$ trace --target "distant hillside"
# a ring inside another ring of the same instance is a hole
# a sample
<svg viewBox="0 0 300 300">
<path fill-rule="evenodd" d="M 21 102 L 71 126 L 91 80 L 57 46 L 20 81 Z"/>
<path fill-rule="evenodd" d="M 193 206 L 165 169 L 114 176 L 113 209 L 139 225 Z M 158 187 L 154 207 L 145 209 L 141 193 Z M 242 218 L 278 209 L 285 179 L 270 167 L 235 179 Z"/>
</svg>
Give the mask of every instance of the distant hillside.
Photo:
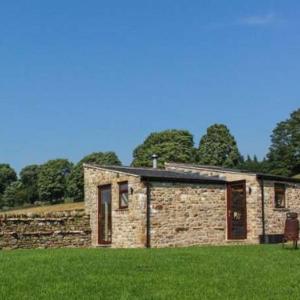
<svg viewBox="0 0 300 300">
<path fill-rule="evenodd" d="M 9 215 L 24 214 L 33 213 L 42 214 L 51 212 L 68 211 L 73 210 L 84 209 L 84 202 L 77 202 L 75 203 L 67 203 L 54 205 L 46 206 L 42 206 L 27 208 L 18 209 L 14 210 L 6 211 L 0 211 L 0 215 L 3 214 Z"/>
</svg>

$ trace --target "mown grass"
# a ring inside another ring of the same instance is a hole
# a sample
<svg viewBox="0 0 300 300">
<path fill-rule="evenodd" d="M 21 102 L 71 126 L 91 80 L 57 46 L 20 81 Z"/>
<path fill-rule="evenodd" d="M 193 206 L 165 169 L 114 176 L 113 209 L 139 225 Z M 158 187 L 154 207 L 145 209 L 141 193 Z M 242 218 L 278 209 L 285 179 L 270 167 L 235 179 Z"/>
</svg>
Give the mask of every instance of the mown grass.
<svg viewBox="0 0 300 300">
<path fill-rule="evenodd" d="M 238 246 L 216 247 L 200 247 L 180 249 L 158 249 L 124 250 L 102 249 L 68 249 L 46 250 L 27 250 L 5 251 L 0 252 L 0 299 L 300 299 L 300 251 L 284 249 L 277 245 L 275 246 Z"/>
</svg>

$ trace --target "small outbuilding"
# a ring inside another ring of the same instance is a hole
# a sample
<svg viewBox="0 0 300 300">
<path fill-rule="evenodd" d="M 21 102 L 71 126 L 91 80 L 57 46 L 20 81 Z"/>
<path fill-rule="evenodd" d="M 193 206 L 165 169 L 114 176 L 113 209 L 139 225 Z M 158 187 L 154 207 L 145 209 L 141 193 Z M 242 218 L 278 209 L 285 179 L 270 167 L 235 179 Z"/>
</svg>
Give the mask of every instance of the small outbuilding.
<svg viewBox="0 0 300 300">
<path fill-rule="evenodd" d="M 90 164 L 84 164 L 85 192 L 85 201 L 86 211 L 90 216 L 93 246 L 105 246 L 118 248 L 167 247 L 175 247 L 208 244 L 226 244 L 234 242 L 244 243 L 277 242 L 282 238 L 286 213 L 291 211 L 300 213 L 300 180 L 291 178 L 254 173 L 208 166 L 167 163 L 164 169 L 109 166 L 101 166 Z"/>
</svg>

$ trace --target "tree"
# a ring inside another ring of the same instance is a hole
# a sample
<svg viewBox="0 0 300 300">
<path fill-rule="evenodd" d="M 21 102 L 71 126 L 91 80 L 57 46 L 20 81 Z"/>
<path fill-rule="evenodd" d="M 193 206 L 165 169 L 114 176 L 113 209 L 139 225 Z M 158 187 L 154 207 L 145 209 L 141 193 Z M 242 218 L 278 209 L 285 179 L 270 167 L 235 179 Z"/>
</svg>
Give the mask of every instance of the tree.
<svg viewBox="0 0 300 300">
<path fill-rule="evenodd" d="M 200 142 L 198 153 L 198 160 L 200 164 L 209 165 L 229 167 L 234 167 L 238 166 L 241 161 L 241 156 L 239 151 L 234 137 L 230 133 L 229 129 L 225 125 L 221 124 L 215 124 L 207 129 L 207 133 L 203 136 Z"/>
<path fill-rule="evenodd" d="M 70 173 L 72 169 L 73 165 L 72 163 L 65 159 L 57 159 L 55 160 L 50 160 L 41 166 L 38 175 L 38 188 L 40 201 L 46 201 L 55 202 L 62 201 L 66 194 L 66 184 L 67 178 Z"/>
<path fill-rule="evenodd" d="M 22 182 L 18 181 L 14 181 L 7 187 L 1 199 L 1 206 L 4 207 L 12 207 L 21 206 L 26 200 L 27 195 L 23 185 Z"/>
<path fill-rule="evenodd" d="M 194 162 L 195 158 L 195 154 L 194 143 L 192 134 L 185 130 L 166 130 L 164 131 L 151 133 L 145 140 L 144 142 L 135 149 L 133 153 L 133 157 L 132 166 L 139 167 L 152 167 L 152 162 L 151 157 L 154 153 L 158 155 L 158 167 L 163 167 L 165 162 L 169 162 L 188 163 Z"/>
<path fill-rule="evenodd" d="M 258 160 L 256 155 L 254 155 L 253 160 L 248 154 L 246 160 L 242 159 L 242 160 L 238 167 L 239 169 L 257 173 L 266 173 L 268 170 L 266 158 L 261 161 Z"/>
<path fill-rule="evenodd" d="M 39 200 L 38 183 L 38 175 L 40 170 L 40 166 L 36 165 L 30 165 L 23 168 L 20 173 L 20 179 L 26 192 L 26 202 L 29 203 L 34 203 L 34 202 Z"/>
<path fill-rule="evenodd" d="M 278 123 L 271 136 L 271 146 L 268 153 L 267 157 L 269 161 L 270 173 L 277 175 L 292 176 L 300 173 L 300 108 L 290 115 L 290 118 L 285 121 Z"/>
<path fill-rule="evenodd" d="M 83 201 L 84 195 L 84 188 L 83 167 L 83 163 L 94 163 L 100 165 L 122 165 L 117 155 L 113 152 L 97 152 L 86 156 L 74 167 L 72 171 L 68 177 L 67 184 L 67 195 L 75 201 Z"/>
<path fill-rule="evenodd" d="M 17 180 L 17 176 L 15 171 L 11 168 L 9 164 L 0 164 L 0 195 L 4 193 L 5 189 L 13 182 Z"/>
</svg>

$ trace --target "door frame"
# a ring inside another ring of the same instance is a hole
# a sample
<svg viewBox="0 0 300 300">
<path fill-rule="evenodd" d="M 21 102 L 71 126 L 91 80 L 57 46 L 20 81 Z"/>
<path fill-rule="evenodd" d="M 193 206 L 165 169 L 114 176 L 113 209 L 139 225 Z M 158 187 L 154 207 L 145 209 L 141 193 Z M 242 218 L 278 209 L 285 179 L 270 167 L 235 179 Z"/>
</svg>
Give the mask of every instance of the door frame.
<svg viewBox="0 0 300 300">
<path fill-rule="evenodd" d="M 112 233 L 112 185 L 110 184 L 105 184 L 107 185 L 102 185 L 98 186 L 98 196 L 97 215 L 97 224 L 98 236 L 97 234 L 98 240 L 98 244 L 101 245 L 108 245 L 112 243 L 112 238 L 111 236 L 111 241 L 106 241 L 102 240 L 101 231 L 101 217 L 100 219 L 101 211 L 101 202 L 102 200 L 101 195 L 101 191 L 106 189 L 110 189 L 110 222 L 109 220 L 110 226 L 110 230 Z"/>
<path fill-rule="evenodd" d="M 236 181 L 228 182 L 227 185 L 227 239 L 230 240 L 243 240 L 247 239 L 247 203 L 246 184 L 246 180 L 238 180 L 240 181 Z M 245 212 L 244 223 L 244 234 L 240 237 L 233 237 L 232 234 L 232 227 L 231 208 L 231 204 L 232 196 L 231 187 L 235 185 L 243 185 L 244 197 L 244 203 L 243 207 Z"/>
</svg>

